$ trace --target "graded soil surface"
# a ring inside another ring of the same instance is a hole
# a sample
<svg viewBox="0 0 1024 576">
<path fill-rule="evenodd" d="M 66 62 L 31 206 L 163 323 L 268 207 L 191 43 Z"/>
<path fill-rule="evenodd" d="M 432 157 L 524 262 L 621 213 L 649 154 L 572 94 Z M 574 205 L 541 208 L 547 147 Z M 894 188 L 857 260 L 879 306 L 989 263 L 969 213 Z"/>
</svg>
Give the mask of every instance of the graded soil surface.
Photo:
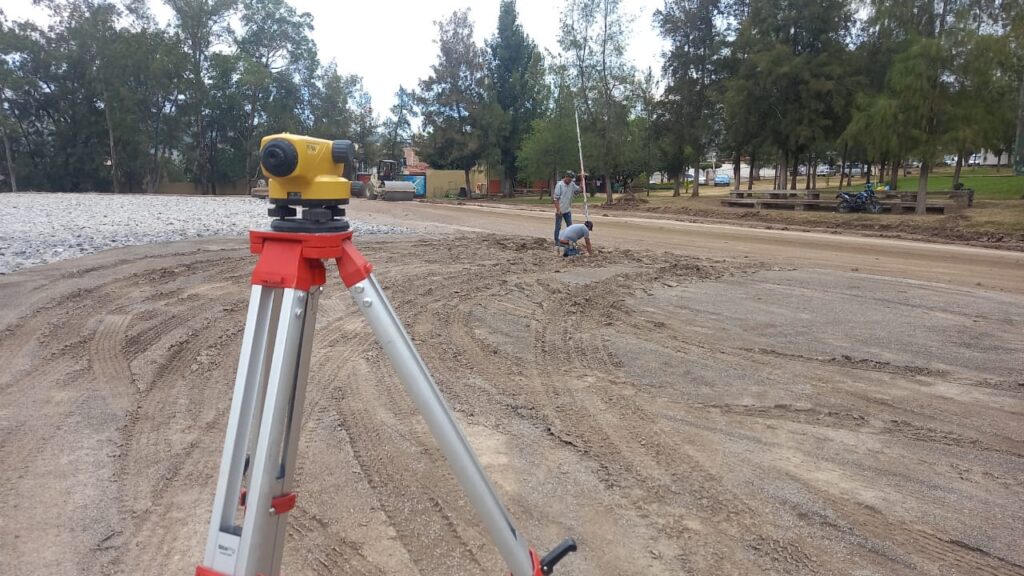
<svg viewBox="0 0 1024 576">
<path fill-rule="evenodd" d="M 796 574 L 1024 574 L 1024 302 L 1020 254 L 826 235 L 746 237 L 770 231 L 711 229 L 711 239 L 678 223 L 596 225 L 597 256 L 565 260 L 554 256 L 544 218 L 498 216 L 475 210 L 444 219 L 431 207 L 359 204 L 361 218 L 421 226 L 421 234 L 359 241 L 521 532 L 543 552 L 569 534 L 581 545 L 555 572 L 564 575 Z M 254 262 L 242 239 L 206 239 L 114 250 L 0 276 L 0 461 L 0 574 L 190 574 L 202 559 Z M 506 570 L 380 348 L 338 280 L 332 274 L 320 303 L 297 475 L 298 506 L 290 513 L 284 575 L 502 575 Z M 484 228 L 504 235 L 454 230 Z"/>
</svg>

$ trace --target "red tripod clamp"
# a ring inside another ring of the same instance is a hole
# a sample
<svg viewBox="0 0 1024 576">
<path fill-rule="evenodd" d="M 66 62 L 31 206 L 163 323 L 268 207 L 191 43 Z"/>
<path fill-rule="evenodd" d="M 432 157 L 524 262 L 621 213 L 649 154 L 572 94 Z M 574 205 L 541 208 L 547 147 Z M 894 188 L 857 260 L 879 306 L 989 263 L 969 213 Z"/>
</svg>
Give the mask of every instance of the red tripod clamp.
<svg viewBox="0 0 1024 576">
<path fill-rule="evenodd" d="M 343 283 L 349 287 L 367 278 L 373 268 L 351 241 L 353 232 L 333 233 L 291 233 L 251 230 L 250 235 L 250 251 L 260 256 L 252 275 L 252 284 L 275 288 L 290 288 L 307 291 L 326 282 L 326 274 L 322 260 L 329 259 L 336 260 Z"/>
</svg>

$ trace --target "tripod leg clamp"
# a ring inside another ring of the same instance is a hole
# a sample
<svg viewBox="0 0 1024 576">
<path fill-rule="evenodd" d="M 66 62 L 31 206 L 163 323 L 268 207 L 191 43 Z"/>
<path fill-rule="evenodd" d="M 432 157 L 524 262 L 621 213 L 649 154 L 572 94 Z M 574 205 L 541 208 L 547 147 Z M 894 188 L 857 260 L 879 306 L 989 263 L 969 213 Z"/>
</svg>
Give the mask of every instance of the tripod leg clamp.
<svg viewBox="0 0 1024 576">
<path fill-rule="evenodd" d="M 539 558 L 536 552 L 530 548 L 530 554 L 533 565 L 534 572 L 533 576 L 546 576 L 552 574 L 556 565 L 570 553 L 577 551 L 577 545 L 574 539 L 568 537 L 558 545 L 550 552 L 542 558 Z"/>
</svg>

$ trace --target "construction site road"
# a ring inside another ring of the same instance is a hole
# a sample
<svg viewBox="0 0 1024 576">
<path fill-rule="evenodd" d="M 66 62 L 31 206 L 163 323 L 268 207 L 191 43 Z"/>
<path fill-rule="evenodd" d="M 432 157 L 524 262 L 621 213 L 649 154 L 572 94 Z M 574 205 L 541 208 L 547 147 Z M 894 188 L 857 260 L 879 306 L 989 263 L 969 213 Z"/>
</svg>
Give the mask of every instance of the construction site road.
<svg viewBox="0 0 1024 576">
<path fill-rule="evenodd" d="M 417 233 L 356 238 L 521 533 L 542 553 L 566 536 L 576 537 L 581 548 L 557 567 L 560 576 L 799 575 L 1024 576 L 1024 301 L 1020 253 L 856 237 L 602 217 L 595 208 L 595 257 L 559 258 L 552 247 L 550 213 L 356 200 L 351 217 L 417 229 Z M 141 575 L 191 574 L 202 560 L 255 261 L 244 238 L 209 238 L 120 248 L 0 275 L 0 574 Z M 507 572 L 410 399 L 331 266 L 319 306 L 296 474 L 297 506 L 289 513 L 283 572 L 289 576 L 496 576 Z"/>
<path fill-rule="evenodd" d="M 604 215 L 599 205 L 590 209 L 595 224 L 594 241 L 598 249 L 619 248 L 665 251 L 708 257 L 755 258 L 780 265 L 848 271 L 854 269 L 862 273 L 967 286 L 977 286 L 1024 294 L 1024 252 L 988 249 L 969 246 L 873 237 L 852 232 L 809 232 L 758 228 L 716 223 L 698 223 L 659 219 Z M 542 238 L 551 237 L 553 230 L 553 211 L 505 207 L 460 206 L 420 203 L 387 203 L 354 200 L 350 211 L 364 221 L 378 223 L 394 223 L 413 228 L 441 225 L 450 229 L 533 236 Z M 574 222 L 583 222 L 583 210 L 573 212 Z"/>
</svg>

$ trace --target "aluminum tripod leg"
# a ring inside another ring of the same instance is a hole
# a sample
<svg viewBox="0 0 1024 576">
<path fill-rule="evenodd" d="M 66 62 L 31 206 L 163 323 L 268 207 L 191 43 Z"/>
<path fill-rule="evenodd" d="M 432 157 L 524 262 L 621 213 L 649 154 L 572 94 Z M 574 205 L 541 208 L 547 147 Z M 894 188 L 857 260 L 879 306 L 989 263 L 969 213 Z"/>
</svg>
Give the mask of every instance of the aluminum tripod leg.
<svg viewBox="0 0 1024 576">
<path fill-rule="evenodd" d="M 488 532 L 514 576 L 535 576 L 534 563 L 525 540 L 519 535 L 494 490 L 426 367 L 388 301 L 374 275 L 370 275 L 350 288 L 350 293 L 371 327 L 377 339 L 388 355 L 396 371 L 426 422 L 460 483 L 483 521 Z"/>
<path fill-rule="evenodd" d="M 542 559 L 529 548 L 513 524 L 425 366 L 364 259 L 351 242 L 351 232 L 317 234 L 250 231 L 251 252 L 261 255 L 252 275 L 252 292 L 204 561 L 196 570 L 196 576 L 279 576 L 286 530 L 286 514 L 294 505 L 293 482 L 318 299 L 325 278 L 324 259 L 335 259 L 342 279 L 380 342 L 501 554 L 515 576 L 540 576 L 551 573 L 558 561 L 577 548 L 575 542 L 568 538 Z M 236 522 L 247 462 L 251 456 L 252 467 L 242 524 Z"/>
<path fill-rule="evenodd" d="M 279 574 L 285 535 L 285 514 L 294 504 L 294 496 L 291 492 L 319 292 L 319 285 L 309 292 L 289 288 L 277 289 L 253 285 L 223 456 L 203 567 L 196 571 L 241 576 Z M 251 471 L 242 526 L 235 521 L 247 457 L 251 458 Z M 250 436 L 255 438 L 255 451 L 249 455 Z"/>
</svg>

